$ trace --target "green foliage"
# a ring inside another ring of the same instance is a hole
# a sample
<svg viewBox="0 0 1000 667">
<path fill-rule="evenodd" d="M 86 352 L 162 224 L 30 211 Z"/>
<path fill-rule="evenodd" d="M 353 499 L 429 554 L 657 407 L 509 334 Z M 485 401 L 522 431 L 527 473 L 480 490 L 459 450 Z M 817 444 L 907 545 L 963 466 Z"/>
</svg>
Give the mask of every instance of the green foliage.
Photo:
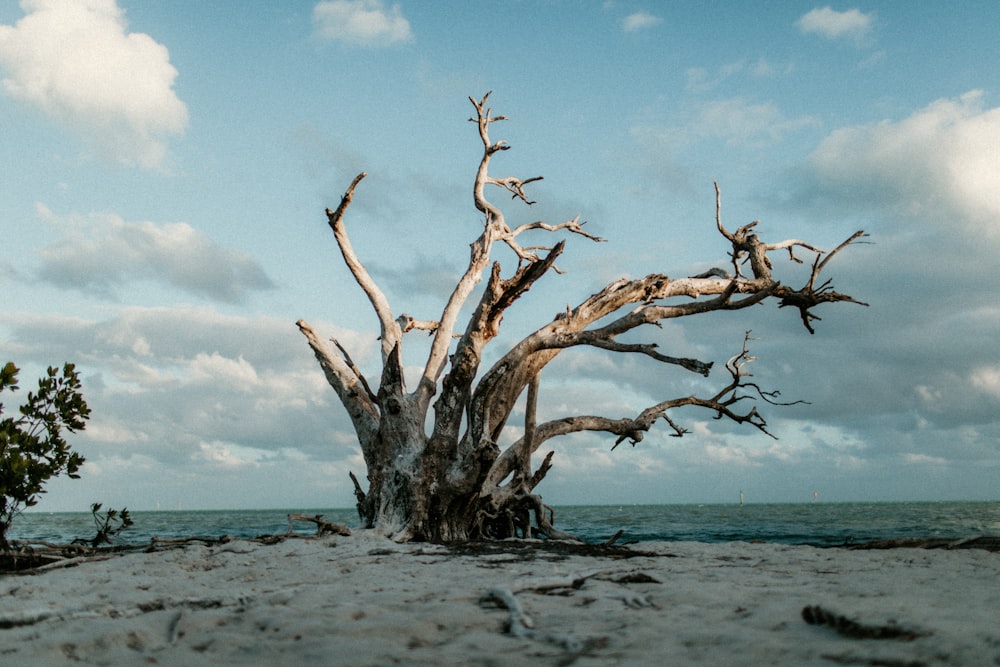
<svg viewBox="0 0 1000 667">
<path fill-rule="evenodd" d="M 92 503 L 91 510 L 97 534 L 89 543 L 95 548 L 101 544 L 112 544 L 115 537 L 133 524 L 127 508 L 123 508 L 120 512 L 110 507 L 102 516 L 99 512 L 102 507 L 102 503 Z"/>
<path fill-rule="evenodd" d="M 77 472 L 85 460 L 82 456 L 72 451 L 63 436 L 63 432 L 74 433 L 83 429 L 91 413 L 81 393 L 81 384 L 74 365 L 67 362 L 61 370 L 49 366 L 46 377 L 39 379 L 37 393 L 29 392 L 26 403 L 19 408 L 20 417 L 7 417 L 0 420 L 0 548 L 7 548 L 6 533 L 14 518 L 22 509 L 36 504 L 38 495 L 44 492 L 43 486 L 50 478 L 64 473 L 71 478 L 78 478 Z M 17 377 L 19 369 L 11 362 L 7 362 L 0 371 L 0 392 L 18 390 Z M 0 403 L 0 418 L 4 414 Z"/>
</svg>

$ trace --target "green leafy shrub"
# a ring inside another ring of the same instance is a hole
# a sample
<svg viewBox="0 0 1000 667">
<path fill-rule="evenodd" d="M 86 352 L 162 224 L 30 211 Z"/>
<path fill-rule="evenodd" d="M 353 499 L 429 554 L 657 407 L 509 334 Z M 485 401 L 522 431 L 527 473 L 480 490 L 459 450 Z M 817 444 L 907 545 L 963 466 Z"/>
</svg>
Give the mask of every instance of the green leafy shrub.
<svg viewBox="0 0 1000 667">
<path fill-rule="evenodd" d="M 97 532 L 95 537 L 90 540 L 77 540 L 73 542 L 88 542 L 95 548 L 102 544 L 113 544 L 113 538 L 117 537 L 120 533 L 132 526 L 133 522 L 127 508 L 123 508 L 120 512 L 112 508 L 108 508 L 103 515 L 99 513 L 102 508 L 102 503 L 93 503 L 91 507 L 92 515 Z"/>
<path fill-rule="evenodd" d="M 39 380 L 37 393 L 28 392 L 26 403 L 19 408 L 20 416 L 3 418 L 0 422 L 0 549 L 7 549 L 6 534 L 15 516 L 25 508 L 35 505 L 39 494 L 44 493 L 43 486 L 50 478 L 64 473 L 71 478 L 78 478 L 77 473 L 85 458 L 72 451 L 63 436 L 63 432 L 73 433 L 84 429 L 90 412 L 80 390 L 81 384 L 74 365 L 66 362 L 61 372 L 56 367 L 48 367 L 47 376 Z M 0 371 L 0 394 L 5 390 L 16 391 L 19 369 L 11 362 L 7 362 Z M 0 418 L 4 414 L 0 403 Z"/>
</svg>

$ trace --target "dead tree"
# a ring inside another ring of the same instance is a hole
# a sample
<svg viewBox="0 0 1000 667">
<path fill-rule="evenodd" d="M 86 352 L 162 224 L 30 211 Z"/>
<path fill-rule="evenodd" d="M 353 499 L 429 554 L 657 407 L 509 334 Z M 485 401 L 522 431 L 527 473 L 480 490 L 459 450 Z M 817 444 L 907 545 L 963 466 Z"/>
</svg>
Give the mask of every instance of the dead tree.
<svg viewBox="0 0 1000 667">
<path fill-rule="evenodd" d="M 707 376 L 713 364 L 694 359 L 671 357 L 659 352 L 656 345 L 621 342 L 619 336 L 639 327 L 720 310 L 740 310 L 770 299 L 799 310 L 805 327 L 812 333 L 813 307 L 826 302 L 859 302 L 818 281 L 830 258 L 865 234 L 859 231 L 830 253 L 797 239 L 768 244 L 755 234 L 756 221 L 731 232 L 723 226 L 716 185 L 717 228 L 731 246 L 732 270 L 718 268 L 697 276 L 673 278 L 660 274 L 615 281 L 522 339 L 489 368 L 481 369 L 484 347 L 498 334 L 504 312 L 552 269 L 564 249 L 564 239 L 549 247 L 522 247 L 518 237 L 533 229 L 603 241 L 587 232 L 578 217 L 555 225 L 537 221 L 511 228 L 501 209 L 487 197 L 488 186 L 499 188 L 527 205 L 532 203 L 524 190 L 535 178 L 497 177 L 490 174 L 492 159 L 510 146 L 489 136 L 492 124 L 507 118 L 491 114 L 486 95 L 480 100 L 471 98 L 483 151 L 474 181 L 474 204 L 483 217 L 483 232 L 472 242 L 469 263 L 436 321 L 396 314 L 354 250 L 344 220 L 364 172 L 355 177 L 335 210 L 326 210 L 328 222 L 347 266 L 369 301 L 380 325 L 381 375 L 376 385 L 368 380 L 337 340 L 327 341 L 302 320 L 297 323 L 351 418 L 367 468 L 367 491 L 352 473 L 361 519 L 398 540 L 452 541 L 537 535 L 572 540 L 553 526 L 551 513 L 535 490 L 552 464 L 552 451 L 533 470 L 532 455 L 551 438 L 581 431 L 601 431 L 634 444 L 661 418 L 678 437 L 686 431 L 667 414 L 679 406 L 701 406 L 723 417 L 767 432 L 767 424 L 752 402 L 772 397 L 748 380 L 745 364 L 752 360 L 746 347 L 725 365 L 730 381 L 712 396 L 671 398 L 626 418 L 576 415 L 536 424 L 539 376 L 547 364 L 566 348 L 587 346 L 612 352 L 646 355 L 651 361 Z M 772 252 L 784 249 L 795 263 L 797 249 L 815 256 L 807 283 L 796 290 L 772 278 Z M 421 375 L 412 390 L 405 384 L 401 357 L 405 334 L 417 330 L 430 333 L 429 352 Z M 527 390 L 524 436 L 503 450 L 497 445 L 519 398 Z M 508 247 L 517 258 L 517 267 L 507 278 L 491 255 L 497 243 Z M 459 312 L 485 275 L 487 282 L 464 329 L 458 329 Z M 432 427 L 425 426 L 433 407 Z"/>
</svg>

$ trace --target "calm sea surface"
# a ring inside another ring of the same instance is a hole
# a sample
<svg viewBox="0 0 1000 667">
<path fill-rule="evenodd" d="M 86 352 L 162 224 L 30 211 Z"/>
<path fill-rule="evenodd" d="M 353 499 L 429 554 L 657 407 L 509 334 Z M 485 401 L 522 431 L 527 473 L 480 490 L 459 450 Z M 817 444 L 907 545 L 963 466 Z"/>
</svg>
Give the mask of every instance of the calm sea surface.
<svg viewBox="0 0 1000 667">
<path fill-rule="evenodd" d="M 958 539 L 981 535 L 1000 536 L 1000 502 L 877 503 L 830 503 L 719 505 L 641 505 L 556 507 L 555 526 L 591 542 L 604 542 L 621 529 L 624 533 L 620 541 L 699 541 L 703 542 L 760 541 L 789 544 L 835 545 L 892 538 L 923 537 Z M 288 510 L 190 511 L 133 512 L 134 526 L 119 536 L 118 544 L 147 544 L 152 538 L 223 537 L 254 537 L 284 532 L 288 529 L 287 513 L 323 514 L 325 519 L 358 528 L 360 524 L 354 509 L 296 509 Z M 7 537 L 12 540 L 37 540 L 65 544 L 76 538 L 93 538 L 95 531 L 90 513 L 34 513 L 25 513 L 16 519 Z M 313 524 L 298 522 L 295 527 L 296 532 L 313 533 Z"/>
</svg>

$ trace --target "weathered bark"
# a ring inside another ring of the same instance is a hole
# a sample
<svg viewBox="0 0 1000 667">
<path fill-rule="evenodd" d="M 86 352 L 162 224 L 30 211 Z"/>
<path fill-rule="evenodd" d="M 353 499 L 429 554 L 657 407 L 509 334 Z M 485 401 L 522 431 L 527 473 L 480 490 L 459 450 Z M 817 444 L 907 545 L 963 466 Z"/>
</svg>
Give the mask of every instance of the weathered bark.
<svg viewBox="0 0 1000 667">
<path fill-rule="evenodd" d="M 678 437 L 687 431 L 668 416 L 668 410 L 685 405 L 703 406 L 720 416 L 768 432 L 766 422 L 754 407 L 741 411 L 743 401 L 774 400 L 748 379 L 743 367 L 752 360 L 745 337 L 743 350 L 726 364 L 731 381 L 713 396 L 672 398 L 650 406 L 634 417 L 616 418 L 578 415 L 536 424 L 536 410 L 542 369 L 566 348 L 587 346 L 612 352 L 642 354 L 652 361 L 708 376 L 713 363 L 662 354 L 654 343 L 622 343 L 617 337 L 643 326 L 719 310 L 738 310 L 771 299 L 799 309 L 804 325 L 812 333 L 813 307 L 826 302 L 860 302 L 817 281 L 832 256 L 865 235 L 859 231 L 830 253 L 795 238 L 767 245 L 753 231 L 756 221 L 731 232 L 721 222 L 721 196 L 716 185 L 716 225 L 731 246 L 732 272 L 717 268 L 697 276 L 672 278 L 662 274 L 616 281 L 522 339 L 487 370 L 481 367 L 485 346 L 498 335 L 504 313 L 551 269 L 566 247 L 563 240 L 550 247 L 523 247 L 517 240 L 524 231 L 569 232 L 597 242 L 604 240 L 585 232 L 578 217 L 556 225 L 536 221 L 511 229 L 502 211 L 485 196 L 488 185 L 504 188 L 513 198 L 531 205 L 524 187 L 540 179 L 490 176 L 491 158 L 510 147 L 489 137 L 490 125 L 507 118 L 494 115 L 483 100 L 471 99 L 483 152 L 473 183 L 473 204 L 484 216 L 482 233 L 471 244 L 468 265 L 437 320 L 420 320 L 404 314 L 394 318 L 390 304 L 353 249 L 343 218 L 365 173 L 359 173 L 327 219 L 346 264 L 369 301 L 380 324 L 382 374 L 375 389 L 335 339 L 332 348 L 302 319 L 297 323 L 351 418 L 367 468 L 368 490 L 363 489 L 352 471 L 359 512 L 368 526 L 377 527 L 398 540 L 446 541 L 540 535 L 557 539 L 574 539 L 554 527 L 551 511 L 534 491 L 552 465 L 552 451 L 533 472 L 530 461 L 540 445 L 558 436 L 581 431 L 606 432 L 634 444 L 662 418 Z M 770 253 L 784 249 L 796 263 L 795 248 L 814 254 L 811 276 L 804 287 L 795 290 L 773 278 Z M 401 360 L 405 334 L 413 329 L 431 332 L 430 348 L 420 379 L 412 392 L 404 384 Z M 524 436 L 501 452 L 498 443 L 519 398 L 528 388 Z M 460 312 L 485 274 L 488 281 L 451 354 Z M 498 241 L 507 246 L 517 259 L 517 268 L 507 279 L 491 252 Z M 434 412 L 429 434 L 425 426 L 431 406 Z"/>
</svg>

